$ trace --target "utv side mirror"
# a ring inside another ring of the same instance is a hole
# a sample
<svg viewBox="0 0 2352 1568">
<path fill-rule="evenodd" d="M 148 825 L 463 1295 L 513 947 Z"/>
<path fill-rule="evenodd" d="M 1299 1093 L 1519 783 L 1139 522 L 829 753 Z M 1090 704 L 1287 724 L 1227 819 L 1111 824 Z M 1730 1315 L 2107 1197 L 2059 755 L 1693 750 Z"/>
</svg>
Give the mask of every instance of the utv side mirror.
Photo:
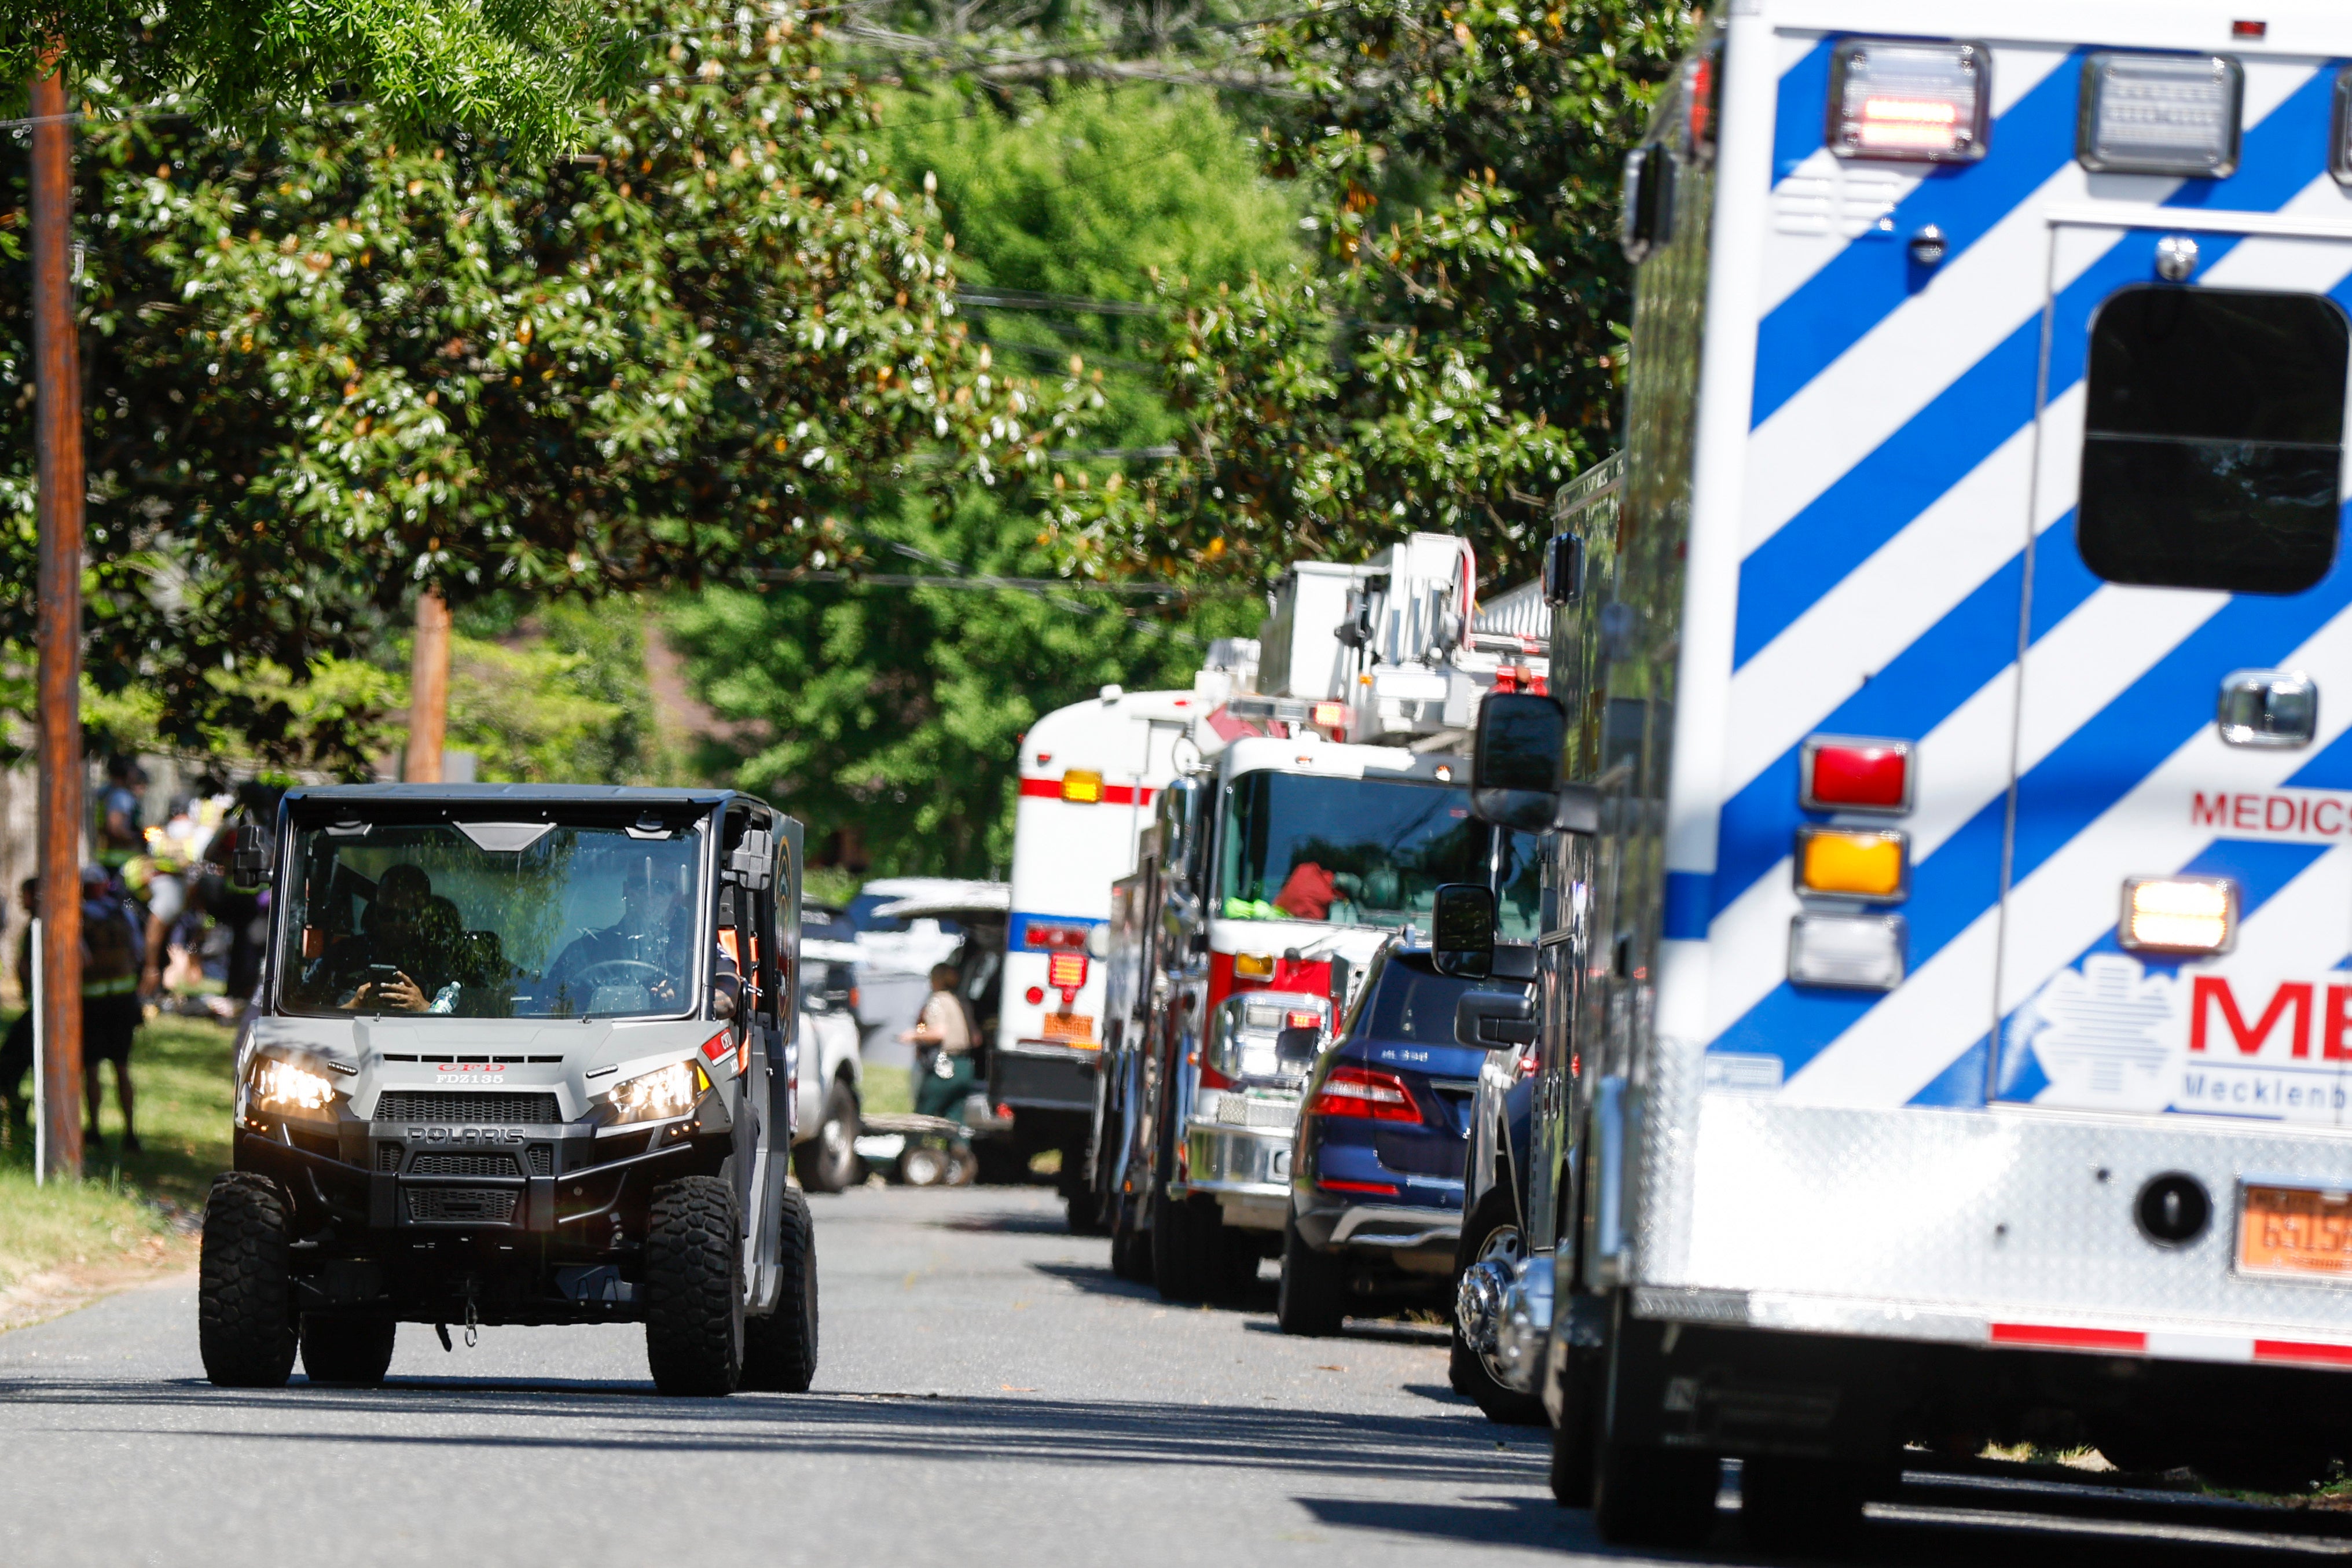
<svg viewBox="0 0 2352 1568">
<path fill-rule="evenodd" d="M 1559 702 L 1549 696 L 1526 693 L 1489 693 L 1480 705 L 1472 756 L 1472 810 L 1479 821 L 1528 831 L 1543 831 L 1555 826 L 1567 729 L 1566 714 Z"/>
<path fill-rule="evenodd" d="M 1535 1042 L 1538 1033 L 1532 996 L 1499 991 L 1476 991 L 1464 995 L 1456 1004 L 1455 1040 L 1459 1045 L 1484 1050 L 1507 1050 Z"/>
<path fill-rule="evenodd" d="M 772 838 L 766 829 L 748 831 L 730 857 L 728 868 L 743 885 L 755 890 L 764 888 L 769 883 L 772 855 Z"/>
<path fill-rule="evenodd" d="M 231 880 L 234 884 L 245 887 L 259 886 L 268 880 L 271 869 L 268 842 L 264 829 L 257 825 L 249 825 L 238 830 L 231 855 Z"/>
<path fill-rule="evenodd" d="M 1440 973 L 1459 977 L 1486 978 L 1492 973 L 1496 947 L 1496 904 L 1493 891 L 1475 883 L 1447 883 L 1435 889 L 1432 924 L 1433 963 Z"/>
</svg>

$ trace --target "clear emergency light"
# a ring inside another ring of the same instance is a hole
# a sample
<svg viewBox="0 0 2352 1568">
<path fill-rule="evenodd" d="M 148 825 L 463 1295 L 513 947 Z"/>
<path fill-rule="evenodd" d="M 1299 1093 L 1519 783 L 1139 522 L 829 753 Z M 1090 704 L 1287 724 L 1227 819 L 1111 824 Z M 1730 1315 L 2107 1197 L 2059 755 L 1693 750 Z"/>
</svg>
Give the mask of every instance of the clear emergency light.
<svg viewBox="0 0 2352 1568">
<path fill-rule="evenodd" d="M 2179 954 L 2225 952 L 2233 943 L 2239 900 L 2235 881 L 2218 877 L 2177 876 L 2128 879 L 2124 885 L 2123 915 L 2118 933 L 2118 943 L 2126 949 Z"/>
<path fill-rule="evenodd" d="M 1969 162 L 1984 157 L 1989 142 L 1990 53 L 1980 43 L 1851 38 L 1841 41 L 1832 56 L 1827 136 L 1831 149 L 1838 157 L 1937 162 Z"/>
<path fill-rule="evenodd" d="M 1901 985 L 1905 971 L 1906 922 L 1896 915 L 1808 913 L 1796 915 L 1791 922 L 1789 956 L 1789 977 L 1793 984 L 1851 990 L 1888 991 Z"/>
<path fill-rule="evenodd" d="M 2078 160 L 2088 171 L 2212 178 L 2233 174 L 2239 163 L 2243 74 L 2241 63 L 2226 56 L 2093 54 L 2084 60 L 2078 126 Z"/>
<path fill-rule="evenodd" d="M 1817 736 L 1806 738 L 1801 748 L 1801 804 L 1807 810 L 1901 813 L 1910 810 L 1912 800 L 1912 747 L 1907 741 Z"/>
</svg>

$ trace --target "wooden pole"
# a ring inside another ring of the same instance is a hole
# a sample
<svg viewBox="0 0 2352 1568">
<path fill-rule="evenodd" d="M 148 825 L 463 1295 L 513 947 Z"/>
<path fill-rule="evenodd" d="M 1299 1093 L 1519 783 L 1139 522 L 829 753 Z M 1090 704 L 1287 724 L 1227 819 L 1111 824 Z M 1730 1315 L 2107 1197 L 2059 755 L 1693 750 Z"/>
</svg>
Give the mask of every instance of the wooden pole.
<svg viewBox="0 0 2352 1568">
<path fill-rule="evenodd" d="M 450 664 L 450 614 L 445 599 L 429 586 L 420 591 L 416 598 L 412 657 L 412 695 L 409 735 L 402 776 L 409 782 L 441 782 Z"/>
<path fill-rule="evenodd" d="M 37 419 L 38 847 L 45 1169 L 49 1176 L 79 1177 L 82 1155 L 81 908 L 80 876 L 85 780 L 79 707 L 81 643 L 80 572 L 85 494 L 78 347 L 69 264 L 72 187 L 70 137 L 61 72 L 31 83 L 31 274 Z"/>
</svg>

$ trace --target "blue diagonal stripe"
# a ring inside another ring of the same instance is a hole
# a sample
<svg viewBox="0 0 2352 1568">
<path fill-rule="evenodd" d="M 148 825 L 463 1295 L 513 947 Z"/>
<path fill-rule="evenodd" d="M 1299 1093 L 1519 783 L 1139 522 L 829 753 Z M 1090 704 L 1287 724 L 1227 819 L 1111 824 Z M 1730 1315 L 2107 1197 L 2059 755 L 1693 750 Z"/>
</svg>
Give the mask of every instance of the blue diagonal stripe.
<svg viewBox="0 0 2352 1568">
<path fill-rule="evenodd" d="M 1773 180 L 1777 184 L 1824 144 L 1828 78 L 1834 41 L 1825 37 L 1780 75 L 1776 97 Z"/>
</svg>

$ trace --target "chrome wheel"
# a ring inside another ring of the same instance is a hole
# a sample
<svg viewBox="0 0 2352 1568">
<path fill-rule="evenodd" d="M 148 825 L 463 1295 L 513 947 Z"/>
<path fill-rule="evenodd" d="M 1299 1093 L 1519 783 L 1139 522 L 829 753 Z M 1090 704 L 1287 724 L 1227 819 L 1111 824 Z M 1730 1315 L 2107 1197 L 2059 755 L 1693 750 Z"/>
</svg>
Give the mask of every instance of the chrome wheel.
<svg viewBox="0 0 2352 1568">
<path fill-rule="evenodd" d="M 1528 1255 L 1524 1236 L 1516 1225 L 1499 1227 L 1488 1234 L 1471 1269 L 1481 1270 L 1496 1283 L 1493 1324 L 1498 1325 L 1502 1289 L 1507 1287 Z M 1473 1344 L 1487 1375 L 1507 1386 L 1504 1363 L 1498 1354 L 1498 1336 L 1491 1331 L 1484 1336 L 1484 1344 Z"/>
</svg>

